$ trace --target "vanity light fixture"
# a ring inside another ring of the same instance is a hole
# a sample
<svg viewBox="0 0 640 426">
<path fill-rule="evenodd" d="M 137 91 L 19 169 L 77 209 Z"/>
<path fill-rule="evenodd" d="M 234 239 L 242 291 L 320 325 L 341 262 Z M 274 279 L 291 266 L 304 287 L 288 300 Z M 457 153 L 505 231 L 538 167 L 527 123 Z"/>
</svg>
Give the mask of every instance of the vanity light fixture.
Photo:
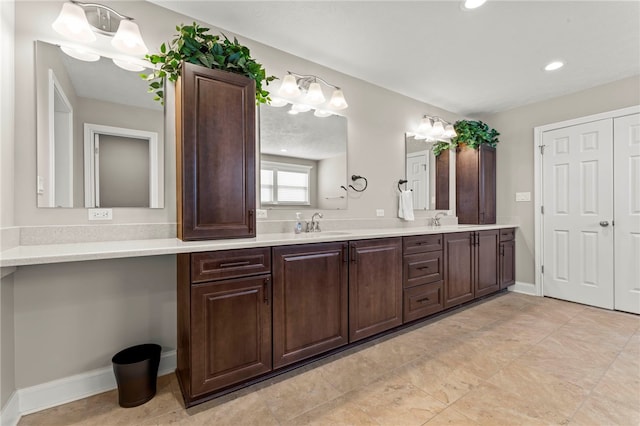
<svg viewBox="0 0 640 426">
<path fill-rule="evenodd" d="M 69 56 L 82 61 L 90 62 L 94 62 L 100 60 L 100 55 L 99 54 L 87 51 L 81 48 L 65 46 L 61 46 L 60 48 L 63 52 Z"/>
<path fill-rule="evenodd" d="M 116 58 L 112 58 L 112 60 L 114 64 L 123 69 L 128 71 L 137 72 L 143 71 L 146 67 L 138 63 L 131 61 L 127 59 Z"/>
<path fill-rule="evenodd" d="M 141 36 L 139 28 L 132 18 L 121 14 L 110 7 L 94 3 L 84 3 L 73 0 L 65 4 L 64 2 L 61 12 L 52 25 L 53 29 L 60 34 L 72 40 L 85 43 L 96 41 L 95 33 L 113 37 L 111 44 L 118 50 L 131 55 L 145 55 L 148 50 Z"/>
<path fill-rule="evenodd" d="M 564 65 L 565 64 L 561 61 L 553 61 L 546 65 L 544 68 L 545 71 L 553 71 L 562 68 Z"/>
<path fill-rule="evenodd" d="M 424 140 L 431 142 L 438 140 L 449 140 L 457 135 L 452 124 L 438 117 L 433 117 L 426 115 L 424 115 L 416 131 L 412 133 L 413 137 L 418 140 Z"/>
<path fill-rule="evenodd" d="M 462 9 L 465 10 L 472 10 L 477 8 L 483 5 L 487 0 L 465 0 L 462 5 Z"/>
<path fill-rule="evenodd" d="M 306 112 L 315 109 L 314 115 L 317 117 L 327 117 L 336 113 L 336 112 L 347 108 L 348 106 L 343 93 L 340 88 L 315 75 L 304 75 L 295 73 L 288 71 L 286 76 L 282 78 L 282 83 L 277 92 L 278 97 L 273 97 L 270 103 L 271 106 L 278 107 L 284 106 L 290 103 L 292 105 L 290 113 L 295 114 L 301 112 Z M 333 89 L 332 95 L 328 103 L 322 89 L 322 85 L 326 86 Z"/>
</svg>

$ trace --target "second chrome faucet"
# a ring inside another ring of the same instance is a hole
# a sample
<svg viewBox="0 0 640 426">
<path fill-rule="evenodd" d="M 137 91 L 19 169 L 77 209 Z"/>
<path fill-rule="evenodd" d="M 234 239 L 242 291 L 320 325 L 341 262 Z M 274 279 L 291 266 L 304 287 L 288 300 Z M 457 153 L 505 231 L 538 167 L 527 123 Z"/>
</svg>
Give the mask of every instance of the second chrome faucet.
<svg viewBox="0 0 640 426">
<path fill-rule="evenodd" d="M 307 222 L 307 228 L 306 232 L 321 232 L 320 226 L 320 222 L 316 220 L 316 217 L 321 218 L 323 218 L 323 214 L 318 212 L 316 212 L 312 215 L 311 222 Z"/>
</svg>

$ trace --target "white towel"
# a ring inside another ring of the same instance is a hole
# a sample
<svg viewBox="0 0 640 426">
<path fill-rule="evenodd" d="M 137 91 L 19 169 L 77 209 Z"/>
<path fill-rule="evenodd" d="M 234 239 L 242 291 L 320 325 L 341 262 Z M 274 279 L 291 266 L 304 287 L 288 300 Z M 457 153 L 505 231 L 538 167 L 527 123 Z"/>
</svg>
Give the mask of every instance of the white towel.
<svg viewBox="0 0 640 426">
<path fill-rule="evenodd" d="M 413 194 L 411 190 L 405 190 L 400 192 L 399 199 L 399 205 L 398 216 L 403 219 L 407 221 L 414 221 L 413 204 Z"/>
</svg>

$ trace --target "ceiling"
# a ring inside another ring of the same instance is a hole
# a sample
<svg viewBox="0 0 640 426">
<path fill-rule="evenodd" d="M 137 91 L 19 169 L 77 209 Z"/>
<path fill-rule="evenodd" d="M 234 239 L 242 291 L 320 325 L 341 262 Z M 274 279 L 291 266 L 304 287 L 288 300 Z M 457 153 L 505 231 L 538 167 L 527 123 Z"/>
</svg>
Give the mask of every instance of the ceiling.
<svg viewBox="0 0 640 426">
<path fill-rule="evenodd" d="M 640 1 L 490 1 L 474 11 L 462 10 L 460 1 L 184 1 L 151 0 L 159 5 L 355 77 L 407 96 L 465 116 L 496 112 L 574 92 L 631 76 L 640 75 Z M 551 72 L 541 70 L 547 63 L 559 59 L 567 63 L 563 69 Z"/>
</svg>

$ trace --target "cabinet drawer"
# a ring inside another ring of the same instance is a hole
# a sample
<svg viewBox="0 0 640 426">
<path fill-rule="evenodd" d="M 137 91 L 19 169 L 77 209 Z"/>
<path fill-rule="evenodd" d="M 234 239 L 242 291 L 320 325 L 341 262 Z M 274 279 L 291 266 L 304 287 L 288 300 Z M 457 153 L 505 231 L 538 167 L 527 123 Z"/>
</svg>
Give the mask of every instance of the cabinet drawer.
<svg viewBox="0 0 640 426">
<path fill-rule="evenodd" d="M 405 255 L 409 254 L 429 252 L 442 250 L 442 234 L 429 234 L 431 235 L 426 235 L 403 237 L 403 249 Z"/>
<path fill-rule="evenodd" d="M 514 239 L 515 235 L 515 230 L 514 228 L 510 228 L 508 229 L 501 229 L 500 232 L 500 241 L 509 241 Z"/>
<path fill-rule="evenodd" d="M 194 253 L 191 257 L 191 278 L 194 283 L 267 273 L 271 272 L 271 263 L 270 248 L 257 248 L 255 249 L 246 249 L 215 252 Z"/>
<path fill-rule="evenodd" d="M 422 285 L 404 290 L 403 322 L 409 322 L 438 312 L 444 309 L 443 300 L 443 281 Z"/>
<path fill-rule="evenodd" d="M 422 253 L 411 255 L 405 255 L 403 259 L 403 285 L 405 288 L 443 280 L 443 259 L 442 252 L 438 252 Z"/>
</svg>

